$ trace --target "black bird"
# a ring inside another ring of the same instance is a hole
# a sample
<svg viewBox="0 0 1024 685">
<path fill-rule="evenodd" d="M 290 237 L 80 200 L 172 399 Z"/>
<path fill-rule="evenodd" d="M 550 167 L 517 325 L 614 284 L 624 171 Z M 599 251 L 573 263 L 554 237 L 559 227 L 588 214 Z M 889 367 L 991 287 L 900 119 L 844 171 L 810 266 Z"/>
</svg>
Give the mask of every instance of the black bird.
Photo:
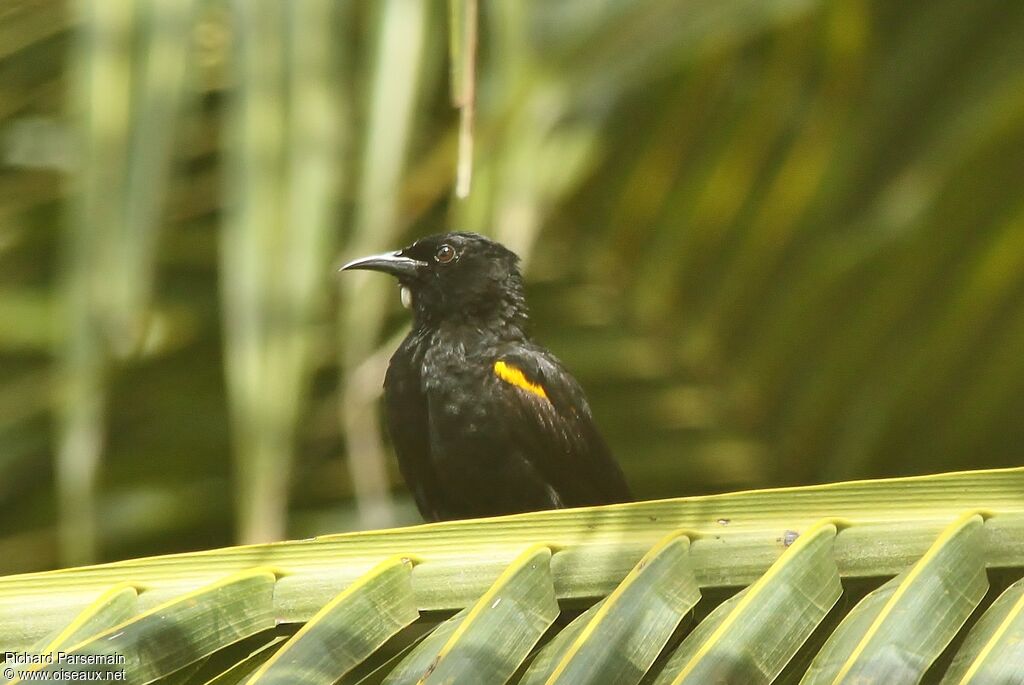
<svg viewBox="0 0 1024 685">
<path fill-rule="evenodd" d="M 473 233 L 456 232 L 426 237 L 399 251 L 357 259 L 341 268 L 383 271 L 398 278 L 403 304 L 413 310 L 413 327 L 391 359 L 384 383 L 387 421 L 401 471 L 425 520 L 480 517 L 546 509 L 622 502 L 632 498 L 622 473 L 599 433 L 581 387 L 549 351 L 532 341 L 526 331 L 528 315 L 517 255 L 498 243 Z"/>
</svg>

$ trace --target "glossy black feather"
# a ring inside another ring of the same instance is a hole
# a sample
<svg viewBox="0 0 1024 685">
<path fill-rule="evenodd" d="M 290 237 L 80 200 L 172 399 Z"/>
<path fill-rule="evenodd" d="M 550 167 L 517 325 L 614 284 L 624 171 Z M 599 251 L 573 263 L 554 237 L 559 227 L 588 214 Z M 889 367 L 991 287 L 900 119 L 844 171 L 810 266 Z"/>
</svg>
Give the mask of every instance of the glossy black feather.
<svg viewBox="0 0 1024 685">
<path fill-rule="evenodd" d="M 401 471 L 425 520 L 488 516 L 541 509 L 621 502 L 631 498 L 625 479 L 598 431 L 581 387 L 550 352 L 533 342 L 526 333 L 526 307 L 515 255 L 496 243 L 472 234 L 448 234 L 420 240 L 393 258 L 406 260 L 398 280 L 413 293 L 414 327 L 391 359 L 385 380 L 386 419 Z M 494 368 L 498 360 L 522 374 L 525 385 L 501 378 Z M 435 256 L 447 245 L 458 252 L 451 262 L 440 264 Z M 385 260 L 383 266 L 363 267 L 389 270 Z"/>
</svg>

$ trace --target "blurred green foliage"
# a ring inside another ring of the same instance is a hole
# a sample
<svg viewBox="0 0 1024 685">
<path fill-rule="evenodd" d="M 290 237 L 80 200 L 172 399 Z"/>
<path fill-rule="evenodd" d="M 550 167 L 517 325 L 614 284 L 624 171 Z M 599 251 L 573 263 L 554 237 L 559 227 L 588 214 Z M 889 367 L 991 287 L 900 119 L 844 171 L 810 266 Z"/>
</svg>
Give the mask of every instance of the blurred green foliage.
<svg viewBox="0 0 1024 685">
<path fill-rule="evenodd" d="M 87 561 L 415 521 L 376 418 L 386 358 L 408 321 L 387 278 L 334 278 L 339 258 L 397 247 L 416 236 L 453 228 L 487 232 L 524 255 L 537 337 L 561 356 L 587 389 L 599 422 L 640 497 L 1019 464 L 1024 420 L 1024 4 L 984 0 L 718 0 L 499 0 L 476 2 L 275 0 L 230 3 L 213 0 L 6 0 L 0 11 L 0 145 L 0 573 Z M 457 166 L 465 183 L 472 158 L 472 183 L 465 198 L 454 197 Z"/>
</svg>

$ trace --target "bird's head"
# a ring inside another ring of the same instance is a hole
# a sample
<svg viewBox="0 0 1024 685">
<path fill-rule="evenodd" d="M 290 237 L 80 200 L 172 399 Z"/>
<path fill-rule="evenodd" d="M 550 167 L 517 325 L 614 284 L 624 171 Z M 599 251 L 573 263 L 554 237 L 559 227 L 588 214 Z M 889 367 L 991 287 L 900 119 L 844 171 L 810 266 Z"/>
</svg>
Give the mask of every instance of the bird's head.
<svg viewBox="0 0 1024 685">
<path fill-rule="evenodd" d="M 453 232 L 425 237 L 400 250 L 356 259 L 341 267 L 341 271 L 358 269 L 381 271 L 395 276 L 399 282 L 403 305 L 413 310 L 416 323 L 427 325 L 448 321 L 491 322 L 505 324 L 522 324 L 527 316 L 522 279 L 518 266 L 519 258 L 515 253 L 498 243 L 475 233 Z"/>
</svg>

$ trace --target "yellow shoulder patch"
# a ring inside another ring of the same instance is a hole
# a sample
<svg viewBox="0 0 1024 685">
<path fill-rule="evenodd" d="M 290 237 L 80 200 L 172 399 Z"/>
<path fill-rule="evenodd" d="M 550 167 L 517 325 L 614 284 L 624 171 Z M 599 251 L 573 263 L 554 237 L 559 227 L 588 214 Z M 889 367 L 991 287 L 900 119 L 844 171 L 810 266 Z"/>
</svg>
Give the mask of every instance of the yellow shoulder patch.
<svg viewBox="0 0 1024 685">
<path fill-rule="evenodd" d="M 495 375 L 500 379 L 510 384 L 533 394 L 546 400 L 548 399 L 547 394 L 542 386 L 528 380 L 521 370 L 501 360 L 494 362 L 493 368 Z"/>
</svg>

